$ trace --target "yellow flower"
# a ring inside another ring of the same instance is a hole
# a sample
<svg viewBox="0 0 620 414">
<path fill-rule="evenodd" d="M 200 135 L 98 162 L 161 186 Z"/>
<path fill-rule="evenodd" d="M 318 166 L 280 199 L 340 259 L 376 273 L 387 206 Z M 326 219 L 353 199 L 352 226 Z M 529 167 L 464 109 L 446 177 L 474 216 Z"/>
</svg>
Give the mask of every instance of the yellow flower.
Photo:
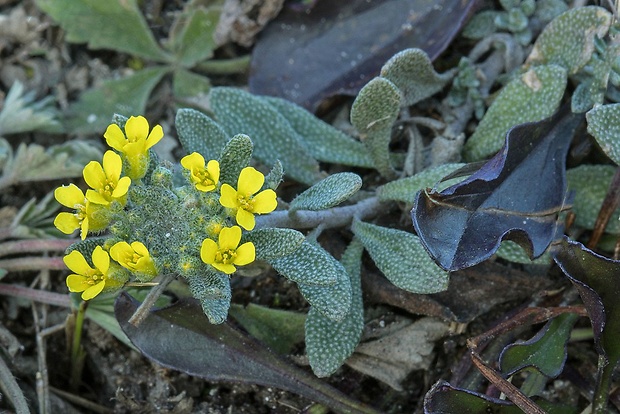
<svg viewBox="0 0 620 414">
<path fill-rule="evenodd" d="M 128 171 L 125 173 L 132 179 L 138 179 L 144 176 L 148 167 L 148 150 L 163 138 L 163 130 L 161 126 L 157 125 L 149 132 L 149 125 L 147 120 L 143 116 L 132 117 L 127 120 L 124 133 L 119 126 L 115 124 L 109 125 L 104 135 L 107 143 L 110 147 L 122 153 L 125 157 L 128 163 Z"/>
<path fill-rule="evenodd" d="M 207 192 L 212 191 L 216 188 L 219 180 L 220 173 L 219 162 L 215 160 L 210 160 L 205 167 L 205 160 L 202 155 L 194 151 L 192 154 L 186 156 L 181 159 L 181 165 L 186 169 L 190 171 L 190 178 L 192 182 L 199 191 Z"/>
<path fill-rule="evenodd" d="M 107 225 L 107 221 L 101 218 L 100 207 L 94 205 L 87 200 L 83 192 L 74 183 L 67 186 L 61 186 L 55 190 L 54 195 L 57 201 L 64 206 L 74 209 L 74 213 L 64 212 L 59 213 L 54 221 L 54 225 L 62 232 L 66 234 L 70 234 L 79 228 L 81 232 L 81 239 L 84 240 L 89 231 L 97 231 L 105 229 Z"/>
<path fill-rule="evenodd" d="M 158 273 L 152 258 L 148 250 L 144 244 L 138 241 L 135 241 L 130 244 L 123 241 L 113 245 L 110 250 L 110 254 L 113 259 L 124 267 L 133 272 L 139 273 L 155 277 Z"/>
<path fill-rule="evenodd" d="M 246 230 L 252 230 L 255 225 L 255 221 L 254 214 L 263 214 L 271 212 L 276 208 L 277 204 L 275 191 L 268 189 L 256 194 L 263 185 L 265 179 L 264 175 L 252 167 L 246 167 L 241 172 L 239 176 L 236 190 L 231 186 L 226 183 L 222 185 L 221 190 L 220 203 L 225 207 L 234 209 L 237 223 Z"/>
<path fill-rule="evenodd" d="M 86 197 L 90 202 L 103 205 L 109 205 L 112 201 L 116 200 L 124 204 L 126 200 L 125 196 L 131 183 L 130 177 L 120 177 L 122 169 L 122 161 L 120 156 L 112 151 L 107 151 L 103 157 L 103 166 L 98 162 L 92 161 L 86 165 L 83 171 L 83 175 L 86 182 L 92 189 L 87 190 Z"/>
<path fill-rule="evenodd" d="M 242 231 L 238 225 L 233 227 L 223 228 L 220 232 L 217 243 L 213 240 L 208 238 L 203 241 L 200 253 L 202 261 L 212 266 L 223 273 L 230 274 L 234 273 L 236 269 L 235 265 L 240 266 L 248 264 L 255 260 L 255 245 L 251 242 L 247 242 L 239 246 Z"/>
<path fill-rule="evenodd" d="M 66 280 L 67 286 L 71 292 L 83 292 L 81 296 L 83 300 L 89 300 L 97 296 L 106 287 L 106 283 L 110 281 L 107 276 L 110 266 L 110 258 L 107 252 L 100 247 L 102 246 L 97 246 L 92 253 L 92 260 L 94 268 L 89 265 L 82 254 L 76 250 L 65 256 L 63 260 L 67 267 L 75 273 L 69 275 Z"/>
</svg>

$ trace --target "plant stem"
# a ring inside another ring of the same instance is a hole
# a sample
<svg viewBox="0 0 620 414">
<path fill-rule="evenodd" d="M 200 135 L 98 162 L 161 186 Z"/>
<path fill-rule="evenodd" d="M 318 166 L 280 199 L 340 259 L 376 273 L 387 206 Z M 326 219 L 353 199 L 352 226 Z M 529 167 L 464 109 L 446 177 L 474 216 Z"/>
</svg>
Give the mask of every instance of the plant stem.
<svg viewBox="0 0 620 414">
<path fill-rule="evenodd" d="M 9 284 L 0 283 L 0 295 L 4 295 L 26 299 L 45 304 L 70 308 L 71 304 L 70 297 L 66 294 L 61 294 L 47 291 Z"/>
<path fill-rule="evenodd" d="M 256 228 L 273 227 L 284 227 L 301 229 L 314 228 L 319 225 L 323 225 L 323 229 L 346 226 L 350 223 L 353 217 L 361 219 L 372 217 L 387 210 L 390 206 L 379 201 L 377 197 L 370 197 L 355 204 L 341 207 L 335 207 L 327 210 L 315 211 L 302 210 L 291 213 L 286 210 L 276 211 L 264 216 L 260 216 L 256 217 Z"/>
<path fill-rule="evenodd" d="M 2 357 L 0 357 L 0 389 L 13 406 L 16 414 L 29 414 L 30 412 L 25 396 L 19 387 L 9 368 Z"/>
<path fill-rule="evenodd" d="M 607 413 L 609 394 L 612 376 L 614 370 L 618 361 L 610 362 L 606 355 L 599 355 L 598 364 L 597 382 L 596 383 L 593 400 L 592 414 L 603 414 Z"/>
<path fill-rule="evenodd" d="M 78 389 L 82 374 L 84 358 L 85 354 L 81 345 L 81 341 L 84 319 L 85 314 L 88 303 L 87 301 L 82 301 L 77 311 L 76 316 L 73 334 L 71 350 L 71 372 L 70 385 L 71 389 L 76 390 Z"/>
<path fill-rule="evenodd" d="M 128 321 L 131 324 L 137 327 L 148 315 L 150 310 L 155 303 L 159 297 L 164 291 L 168 284 L 173 281 L 176 275 L 174 274 L 168 274 L 163 276 L 158 285 L 154 286 L 149 292 L 140 306 L 136 310 L 132 316 Z"/>
<path fill-rule="evenodd" d="M 200 63 L 195 66 L 194 69 L 200 72 L 210 75 L 224 75 L 244 73 L 249 69 L 251 57 L 250 55 L 243 56 L 229 59 L 217 60 L 208 60 Z"/>
<path fill-rule="evenodd" d="M 0 256 L 28 252 L 62 251 L 63 251 L 68 247 L 75 242 L 75 240 L 69 239 L 37 239 L 33 240 L 23 240 L 7 242 L 0 244 Z"/>
<path fill-rule="evenodd" d="M 4 269 L 7 271 L 23 271 L 47 269 L 52 270 L 66 270 L 67 268 L 61 257 L 40 257 L 23 257 L 12 259 L 8 259 L 0 260 L 0 269 Z"/>
</svg>

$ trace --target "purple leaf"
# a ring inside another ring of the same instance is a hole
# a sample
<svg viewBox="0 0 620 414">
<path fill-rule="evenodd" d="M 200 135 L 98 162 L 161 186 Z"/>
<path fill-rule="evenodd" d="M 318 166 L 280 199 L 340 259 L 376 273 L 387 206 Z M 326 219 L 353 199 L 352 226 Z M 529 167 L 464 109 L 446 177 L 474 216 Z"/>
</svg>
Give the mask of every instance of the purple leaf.
<svg viewBox="0 0 620 414">
<path fill-rule="evenodd" d="M 125 333 L 136 347 L 147 357 L 166 367 L 211 381 L 227 381 L 256 384 L 274 387 L 293 392 L 331 408 L 337 412 L 353 412 L 377 414 L 375 410 L 349 398 L 333 388 L 275 354 L 255 339 L 238 330 L 226 322 L 218 325 L 210 324 L 197 301 L 185 298 L 168 307 L 152 311 L 138 327 L 127 322 L 140 304 L 125 293 L 121 293 L 115 304 L 115 315 Z"/>
<path fill-rule="evenodd" d="M 580 243 L 564 238 L 555 255 L 554 260 L 578 290 L 588 312 L 593 327 L 595 344 L 599 353 L 606 356 L 611 363 L 615 365 L 620 358 L 620 262 L 603 257 L 589 250 Z"/>
<path fill-rule="evenodd" d="M 362 86 L 379 73 L 381 66 L 393 55 L 406 48 L 421 48 L 433 60 L 447 47 L 469 16 L 478 0 L 455 1 L 451 0 L 393 0 L 389 1 L 369 0 L 360 0 L 333 2 L 321 0 L 311 9 L 301 13 L 287 8 L 265 29 L 254 48 L 249 85 L 251 93 L 282 97 L 312 110 L 325 98 L 338 94 L 356 94 Z"/>
<path fill-rule="evenodd" d="M 573 134 L 584 116 L 560 112 L 553 117 L 539 122 L 517 125 L 508 132 L 503 149 L 467 179 L 440 192 L 428 189 L 417 193 L 412 212 L 413 224 L 422 242 L 433 259 L 444 269 L 452 271 L 469 267 L 488 259 L 499 247 L 502 239 L 513 240 L 526 250 L 532 259 L 540 256 L 555 238 L 557 230 L 557 214 L 564 206 L 566 190 L 565 166 L 566 156 Z"/>
</svg>

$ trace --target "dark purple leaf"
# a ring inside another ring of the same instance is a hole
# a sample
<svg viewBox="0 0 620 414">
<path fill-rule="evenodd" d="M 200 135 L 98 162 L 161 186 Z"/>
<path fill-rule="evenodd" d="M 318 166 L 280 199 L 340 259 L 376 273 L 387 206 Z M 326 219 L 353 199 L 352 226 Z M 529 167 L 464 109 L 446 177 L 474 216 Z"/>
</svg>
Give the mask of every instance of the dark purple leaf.
<svg viewBox="0 0 620 414">
<path fill-rule="evenodd" d="M 588 312 L 593 327 L 595 344 L 599 353 L 606 356 L 611 363 L 615 365 L 620 358 L 620 262 L 603 257 L 585 248 L 582 244 L 565 238 L 562 242 L 554 258 L 556 262 L 578 290 Z"/>
<path fill-rule="evenodd" d="M 146 356 L 164 366 L 212 381 L 230 381 L 270 386 L 293 392 L 329 407 L 338 412 L 347 412 L 377 414 L 377 411 L 349 398 L 335 389 L 280 357 L 276 355 L 258 341 L 238 330 L 226 322 L 218 325 L 210 324 L 198 302 L 192 299 L 182 299 L 171 306 L 154 311 L 137 327 L 128 322 L 139 304 L 126 293 L 121 293 L 115 304 L 115 315 L 122 329 L 136 347 Z"/>
<path fill-rule="evenodd" d="M 448 383 L 444 381 L 438 381 L 426 395 L 424 401 L 424 414 L 486 414 L 490 413 L 499 414 L 523 414 L 522 410 L 513 404 L 505 400 L 496 399 L 478 393 L 463 389 L 453 387 Z M 576 407 L 563 406 L 555 405 L 543 400 L 534 398 L 535 402 L 543 408 L 549 414 L 570 414 L 580 412 Z"/>
<path fill-rule="evenodd" d="M 380 67 L 392 56 L 405 48 L 421 48 L 433 60 L 445 49 L 466 21 L 478 0 L 357 0 L 336 2 L 321 0 L 311 9 L 301 13 L 286 8 L 263 32 L 254 49 L 249 84 L 251 93 L 282 97 L 313 111 L 322 99 L 338 94 L 357 94 L 363 85 L 379 73 Z"/>
<path fill-rule="evenodd" d="M 566 115 L 561 111 L 553 117 L 539 122 L 518 125 L 509 131 L 503 148 L 476 172 L 465 180 L 440 192 L 428 189 L 417 193 L 412 212 L 413 225 L 432 258 L 444 269 L 452 271 L 469 267 L 488 259 L 499 247 L 502 239 L 513 240 L 526 250 L 532 259 L 540 256 L 556 237 L 557 227 L 556 219 L 565 202 L 566 187 L 565 168 L 566 155 L 575 130 L 584 116 L 570 113 Z"/>
</svg>

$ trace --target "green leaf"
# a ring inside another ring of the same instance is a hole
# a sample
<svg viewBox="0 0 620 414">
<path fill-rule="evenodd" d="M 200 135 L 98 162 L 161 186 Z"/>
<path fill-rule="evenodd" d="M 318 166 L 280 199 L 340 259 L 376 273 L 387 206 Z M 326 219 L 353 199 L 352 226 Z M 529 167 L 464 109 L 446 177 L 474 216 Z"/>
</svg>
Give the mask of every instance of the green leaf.
<svg viewBox="0 0 620 414">
<path fill-rule="evenodd" d="M 13 219 L 11 225 L 11 236 L 15 238 L 37 238 L 58 237 L 67 237 L 53 225 L 53 221 L 60 206 L 55 200 L 53 191 L 51 191 L 37 203 L 36 199 L 33 198 L 24 204 Z"/>
<path fill-rule="evenodd" d="M 114 113 L 133 115 L 144 114 L 148 99 L 152 91 L 167 72 L 169 68 L 159 67 L 154 67 L 139 71 L 123 79 L 106 81 L 100 87 L 89 89 L 81 95 L 79 101 L 71 105 L 68 110 L 66 122 L 66 128 L 74 133 L 100 133 L 107 127 Z"/>
<path fill-rule="evenodd" d="M 377 266 L 392 283 L 402 289 L 416 293 L 425 294 L 441 292 L 447 289 L 449 277 L 447 273 L 437 266 L 431 259 L 417 236 L 413 234 L 399 230 L 387 228 L 367 223 L 354 219 L 352 229 L 355 235 L 359 238 Z"/>
<path fill-rule="evenodd" d="M 59 23 L 66 32 L 66 41 L 77 43 L 87 43 L 91 49 L 110 49 L 157 61 L 169 61 L 169 55 L 160 48 L 140 11 L 136 0 L 36 0 L 36 5 Z"/>
<path fill-rule="evenodd" d="M 201 61 L 212 57 L 216 44 L 213 36 L 220 16 L 220 9 L 214 7 L 206 9 L 201 7 L 193 10 L 185 10 L 177 19 L 171 31 L 169 46 L 176 56 L 176 62 L 181 66 L 185 68 L 190 68 Z"/>
<path fill-rule="evenodd" d="M 500 370 L 504 375 L 509 376 L 527 367 L 533 367 L 548 378 L 555 378 L 562 372 L 567 356 L 567 351 L 566 347 L 574 324 L 578 318 L 578 314 L 564 314 L 550 321 L 530 340 L 509 345 L 503 350 L 500 356 Z"/>
<path fill-rule="evenodd" d="M 351 280 L 344 269 L 338 275 L 338 280 L 334 285 L 326 286 L 302 284 L 298 284 L 299 290 L 315 311 L 317 311 L 330 320 L 338 322 L 343 320 L 350 311 L 352 296 L 352 291 Z M 338 263 L 333 257 L 334 262 Z"/>
<path fill-rule="evenodd" d="M 296 283 L 315 286 L 329 286 L 334 285 L 342 274 L 346 274 L 345 270 L 340 263 L 335 260 L 329 253 L 319 246 L 308 242 L 304 241 L 299 248 L 289 255 L 275 260 L 268 260 L 277 272 Z"/>
<path fill-rule="evenodd" d="M 363 144 L 321 120 L 303 108 L 284 99 L 273 97 L 263 97 L 267 102 L 286 118 L 290 125 L 302 139 L 306 147 L 313 157 L 322 162 L 334 163 L 367 168 L 373 168 L 373 161 L 367 149 Z"/>
<path fill-rule="evenodd" d="M 179 69 L 175 70 L 173 76 L 173 92 L 176 97 L 192 97 L 203 94 L 207 94 L 211 88 L 211 81 L 206 77 L 182 68 Z"/>
<path fill-rule="evenodd" d="M 269 173 L 265 177 L 265 181 L 264 188 L 276 190 L 279 185 L 283 180 L 284 173 L 283 168 L 281 162 L 276 161 L 273 166 Z"/>
<path fill-rule="evenodd" d="M 386 178 L 394 178 L 395 174 L 390 163 L 389 145 L 391 138 L 392 127 L 399 114 L 401 97 L 398 87 L 388 80 L 380 77 L 372 80 L 360 91 L 351 108 L 351 122 L 359 132 L 361 141 L 366 145 L 375 164 L 375 168 Z"/>
<path fill-rule="evenodd" d="M 465 166 L 466 164 L 456 163 L 450 164 L 443 164 L 420 172 L 412 176 L 389 182 L 378 188 L 377 192 L 378 198 L 382 201 L 399 201 L 413 204 L 415 199 L 416 193 L 420 190 L 435 186 L 445 177 L 457 170 Z"/>
<path fill-rule="evenodd" d="M 522 123 L 539 121 L 552 115 L 556 110 L 564 93 L 567 80 L 565 68 L 555 65 L 547 65 L 533 68 L 508 83 L 501 91 L 487 111 L 474 133 L 465 144 L 464 155 L 469 160 L 480 160 L 497 152 L 504 144 L 506 135 L 511 128 Z"/>
<path fill-rule="evenodd" d="M 226 320 L 232 295 L 229 277 L 222 273 L 209 270 L 205 267 L 204 271 L 199 272 L 186 278 L 192 296 L 200 301 L 203 311 L 213 325 L 222 323 Z"/>
<path fill-rule="evenodd" d="M 364 325 L 361 283 L 361 260 L 364 246 L 355 238 L 342 256 L 341 261 L 351 279 L 352 294 L 350 310 L 343 320 L 336 322 L 324 316 L 312 306 L 309 312 L 305 323 L 306 353 L 313 371 L 318 377 L 325 377 L 334 373 L 354 351 L 360 340 Z"/>
<path fill-rule="evenodd" d="M 615 171 L 617 167 L 609 165 L 584 165 L 586 164 L 567 170 L 567 183 L 569 190 L 574 191 L 575 193 L 572 209 L 575 214 L 575 225 L 588 229 L 593 229 L 600 209 L 602 205 Z M 615 220 L 611 219 L 607 225 L 605 231 L 614 234 L 620 234 L 620 220 Z M 620 207 L 612 215 L 612 217 L 620 217 Z"/>
<path fill-rule="evenodd" d="M 485 10 L 473 16 L 462 31 L 461 35 L 468 39 L 479 40 L 492 34 L 497 30 L 495 23 L 496 18 L 500 15 L 500 12 L 493 10 Z"/>
<path fill-rule="evenodd" d="M 529 264 L 540 264 L 547 265 L 551 263 L 552 259 L 548 251 L 536 259 L 532 260 L 521 246 L 514 242 L 509 240 L 502 240 L 500 247 L 496 252 L 497 256 L 503 259 L 514 263 Z"/>
<path fill-rule="evenodd" d="M 233 304 L 230 309 L 230 313 L 241 325 L 247 332 L 267 345 L 274 351 L 279 354 L 287 354 L 291 352 L 297 343 L 303 341 L 304 337 L 304 331 L 303 327 L 306 319 L 306 315 L 296 312 L 274 309 L 252 304 L 245 307 Z"/>
<path fill-rule="evenodd" d="M 327 209 L 337 205 L 346 200 L 354 194 L 361 188 L 362 182 L 361 178 L 357 174 L 346 172 L 331 175 L 320 181 L 299 195 L 290 203 L 289 210 L 290 212 L 298 210 L 308 210 L 315 211 Z"/>
<path fill-rule="evenodd" d="M 440 74 L 436 73 L 434 69 L 431 61 L 426 52 L 420 49 L 407 49 L 398 53 L 388 60 L 381 69 L 380 76 L 390 81 L 400 90 L 401 96 L 401 106 L 411 106 L 424 99 L 433 95 L 441 90 L 452 77 L 452 73 Z"/>
<path fill-rule="evenodd" d="M 603 8 L 594 6 L 587 6 L 570 9 L 560 15 L 547 25 L 536 41 L 532 51 L 526 63 L 537 65 L 547 65 L 551 64 L 562 66 L 570 74 L 574 74 L 584 67 L 591 57 L 595 47 L 594 42 L 595 37 L 602 38 L 608 33 L 613 15 Z"/>
<path fill-rule="evenodd" d="M 293 253 L 301 246 L 305 239 L 304 235 L 298 231 L 293 229 L 267 228 L 254 230 L 243 235 L 242 242 L 252 242 L 256 248 L 256 260 L 274 260 Z"/>
<path fill-rule="evenodd" d="M 593 109 L 586 113 L 587 125 L 587 130 L 596 140 L 605 153 L 616 165 L 620 165 L 620 104 L 601 105 Z"/>
<path fill-rule="evenodd" d="M 220 159 L 220 181 L 223 183 L 227 183 L 236 188 L 239 175 L 243 168 L 247 167 L 249 165 L 253 151 L 253 143 L 247 135 L 239 134 L 229 140 L 224 147 Z"/>
<path fill-rule="evenodd" d="M 262 162 L 268 165 L 280 160 L 286 173 L 292 178 L 305 184 L 311 185 L 320 179 L 318 163 L 304 145 L 303 140 L 292 127 L 285 117 L 281 114 L 263 98 L 235 88 L 219 87 L 211 89 L 210 100 L 216 119 L 230 135 L 241 133 L 249 135 L 254 143 L 254 155 Z"/>
<path fill-rule="evenodd" d="M 15 80 L 4 100 L 3 106 L 0 112 L 0 136 L 16 133 L 31 131 L 36 131 L 57 132 L 61 129 L 60 124 L 57 119 L 57 112 L 50 104 L 50 100 L 46 98 L 40 101 L 34 101 L 35 96 L 33 92 L 25 93 L 23 84 Z"/>
<path fill-rule="evenodd" d="M 229 141 L 230 137 L 218 123 L 202 113 L 196 110 L 188 108 L 178 109 L 175 119 L 175 123 L 179 141 L 187 153 L 197 152 L 207 159 L 215 159 L 219 156 L 221 149 Z"/>
</svg>

